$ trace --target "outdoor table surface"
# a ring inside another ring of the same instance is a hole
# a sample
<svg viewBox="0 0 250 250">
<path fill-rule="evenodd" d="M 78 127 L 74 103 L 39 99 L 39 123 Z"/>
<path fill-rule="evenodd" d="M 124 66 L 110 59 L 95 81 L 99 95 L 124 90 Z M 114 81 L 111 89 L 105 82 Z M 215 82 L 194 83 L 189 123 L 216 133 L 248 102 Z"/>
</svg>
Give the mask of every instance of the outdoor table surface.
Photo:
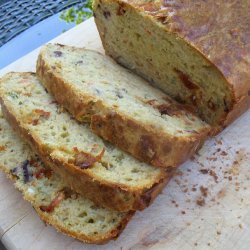
<svg viewBox="0 0 250 250">
<path fill-rule="evenodd" d="M 0 237 L 5 246 L 9 249 L 92 249 L 185 249 L 250 249 L 250 131 L 249 127 L 250 121 L 250 113 L 249 111 L 240 118 L 215 138 L 208 140 L 199 152 L 192 160 L 188 161 L 180 167 L 178 173 L 149 208 L 141 212 L 137 212 L 124 231 L 118 239 L 102 246 L 85 244 L 57 232 L 53 227 L 43 224 L 30 204 L 22 199 L 21 195 L 3 173 L 0 173 Z M 54 42 L 97 50 L 104 53 L 101 43 L 93 18 L 92 18 L 52 40 Z M 12 71 L 34 71 L 39 48 L 1 70 L 0 75 Z M 199 202 L 204 199 L 204 204 Z"/>
</svg>

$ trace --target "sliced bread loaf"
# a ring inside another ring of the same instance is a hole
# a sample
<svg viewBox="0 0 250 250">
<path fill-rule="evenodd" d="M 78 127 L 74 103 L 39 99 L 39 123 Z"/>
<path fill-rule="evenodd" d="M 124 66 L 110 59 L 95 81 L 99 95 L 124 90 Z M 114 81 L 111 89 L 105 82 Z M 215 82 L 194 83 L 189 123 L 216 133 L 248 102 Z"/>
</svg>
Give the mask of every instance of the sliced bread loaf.
<svg viewBox="0 0 250 250">
<path fill-rule="evenodd" d="M 118 236 L 132 216 L 133 212 L 123 213 L 99 207 L 89 200 L 69 190 L 61 178 L 53 172 L 45 168 L 43 164 L 34 153 L 12 130 L 10 126 L 3 117 L 0 110 L 0 169 L 4 171 L 8 177 L 15 181 L 15 187 L 21 191 L 24 198 L 31 203 L 41 218 L 45 222 L 54 226 L 57 230 L 62 232 L 79 240 L 89 243 L 103 243 Z"/>
<path fill-rule="evenodd" d="M 120 63 L 133 70 L 152 82 L 165 92 L 181 102 L 190 104 L 196 109 L 200 116 L 215 127 L 217 131 L 229 124 L 250 106 L 250 32 L 250 1 L 242 0 L 235 1 L 229 0 L 216 1 L 212 0 L 198 0 L 194 1 L 184 0 L 147 1 L 143 0 L 95 0 L 93 6 L 95 19 L 106 53 L 111 56 Z"/>
<path fill-rule="evenodd" d="M 169 179 L 170 175 L 166 170 L 150 166 L 137 160 L 104 141 L 90 131 L 89 126 L 79 124 L 64 111 L 46 91 L 36 78 L 35 74 L 29 73 L 9 73 L 0 80 L 0 97 L 3 112 L 6 118 L 12 126 L 31 146 L 53 170 L 61 175 L 68 186 L 98 204 L 121 211 L 125 211 L 145 208 L 158 194 Z"/>
<path fill-rule="evenodd" d="M 181 105 L 177 103 L 162 92 L 152 87 L 144 80 L 117 64 L 110 58 L 97 52 L 83 49 L 55 44 L 50 44 L 43 47 L 38 58 L 37 65 L 37 75 L 45 87 L 54 95 L 56 100 L 61 104 L 80 122 L 90 122 L 92 130 L 98 135 L 111 142 L 128 152 L 140 160 L 144 161 L 158 167 L 175 167 L 179 165 L 192 155 L 203 142 L 206 137 L 209 130 L 209 126 L 203 122 L 191 112 Z"/>
</svg>

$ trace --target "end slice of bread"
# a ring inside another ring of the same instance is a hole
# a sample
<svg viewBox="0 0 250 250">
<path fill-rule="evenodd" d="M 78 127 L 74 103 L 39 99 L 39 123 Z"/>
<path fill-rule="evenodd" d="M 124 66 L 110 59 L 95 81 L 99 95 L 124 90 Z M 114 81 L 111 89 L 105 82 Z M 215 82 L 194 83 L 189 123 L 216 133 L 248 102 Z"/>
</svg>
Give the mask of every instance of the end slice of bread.
<svg viewBox="0 0 250 250">
<path fill-rule="evenodd" d="M 38 58 L 37 65 L 37 75 L 45 87 L 54 95 L 56 100 L 66 108 L 75 118 L 81 122 L 90 122 L 92 130 L 100 136 L 141 160 L 157 167 L 176 167 L 186 160 L 201 146 L 209 131 L 210 127 L 191 112 L 184 106 L 179 104 L 162 92 L 151 86 L 147 82 L 116 63 L 110 58 L 97 52 L 79 48 L 54 44 L 50 44 L 43 47 Z"/>
<path fill-rule="evenodd" d="M 249 93 L 250 85 L 250 75 L 249 71 L 250 63 L 249 23 L 250 1 L 240 0 L 231 4 L 227 1 L 222 2 L 197 0 L 193 1 L 184 0 L 164 1 L 126 0 L 94 0 L 93 9 L 95 20 L 105 52 L 121 64 L 137 73 L 178 101 L 191 105 L 202 118 L 213 127 L 213 133 L 217 133 L 227 126 L 250 107 L 250 97 Z M 237 35 L 232 31 L 237 30 Z"/>
<path fill-rule="evenodd" d="M 77 194 L 69 189 L 60 177 L 52 171 L 48 170 L 26 143 L 23 142 L 12 130 L 10 126 L 4 118 L 0 110 L 0 167 L 14 182 L 16 188 L 22 192 L 24 199 L 30 202 L 35 209 L 42 220 L 56 228 L 57 230 L 84 242 L 91 243 L 104 243 L 118 236 L 131 218 L 134 212 L 123 213 L 99 207 L 83 196 Z M 48 207 L 54 201 L 54 206 Z"/>
<path fill-rule="evenodd" d="M 69 187 L 88 198 L 97 204 L 103 206 L 121 211 L 127 211 L 131 210 L 142 209 L 149 205 L 166 184 L 170 178 L 170 173 L 163 169 L 153 167 L 138 161 L 132 157 L 101 139 L 91 132 L 90 128 L 86 125 L 82 125 L 78 123 L 66 113 L 62 109 L 46 91 L 36 78 L 35 74 L 27 73 L 10 73 L 1 79 L 0 84 L 0 100 L 2 104 L 2 109 L 6 118 L 12 126 L 31 146 L 48 166 L 56 172 L 60 174 Z"/>
</svg>

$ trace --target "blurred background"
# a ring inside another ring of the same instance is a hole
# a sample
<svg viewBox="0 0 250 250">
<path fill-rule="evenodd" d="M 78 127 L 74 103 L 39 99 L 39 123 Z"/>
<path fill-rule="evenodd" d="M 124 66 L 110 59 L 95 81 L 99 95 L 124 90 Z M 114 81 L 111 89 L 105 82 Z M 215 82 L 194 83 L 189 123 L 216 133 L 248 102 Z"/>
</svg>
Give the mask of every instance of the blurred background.
<svg viewBox="0 0 250 250">
<path fill-rule="evenodd" d="M 0 0 L 0 69 L 4 67 L 50 40 L 92 16 L 91 8 L 92 4 L 92 0 L 22 0 Z"/>
</svg>

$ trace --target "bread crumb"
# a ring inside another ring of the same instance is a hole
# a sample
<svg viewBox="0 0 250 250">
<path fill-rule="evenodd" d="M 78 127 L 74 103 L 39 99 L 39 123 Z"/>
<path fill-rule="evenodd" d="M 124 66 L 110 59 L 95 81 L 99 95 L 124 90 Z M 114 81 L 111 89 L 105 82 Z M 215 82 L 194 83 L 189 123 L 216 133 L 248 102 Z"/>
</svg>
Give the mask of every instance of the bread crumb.
<svg viewBox="0 0 250 250">
<path fill-rule="evenodd" d="M 203 174 L 208 174 L 209 170 L 207 169 L 200 169 L 200 172 Z"/>
<path fill-rule="evenodd" d="M 216 140 L 216 142 L 218 145 L 222 145 L 222 140 Z"/>
<path fill-rule="evenodd" d="M 226 188 L 225 190 L 224 188 L 220 190 L 217 195 L 220 200 L 222 198 L 225 197 L 226 193 Z"/>
<path fill-rule="evenodd" d="M 201 198 L 197 199 L 196 204 L 200 206 L 204 206 L 205 204 L 205 199 L 200 197 Z"/>
<path fill-rule="evenodd" d="M 208 188 L 204 187 L 205 186 L 200 186 L 200 190 L 203 196 L 206 197 L 207 197 L 208 193 Z"/>
<path fill-rule="evenodd" d="M 212 170 L 210 170 L 209 173 L 209 175 L 213 177 L 215 182 L 218 183 L 218 177 L 216 173 Z"/>
</svg>

